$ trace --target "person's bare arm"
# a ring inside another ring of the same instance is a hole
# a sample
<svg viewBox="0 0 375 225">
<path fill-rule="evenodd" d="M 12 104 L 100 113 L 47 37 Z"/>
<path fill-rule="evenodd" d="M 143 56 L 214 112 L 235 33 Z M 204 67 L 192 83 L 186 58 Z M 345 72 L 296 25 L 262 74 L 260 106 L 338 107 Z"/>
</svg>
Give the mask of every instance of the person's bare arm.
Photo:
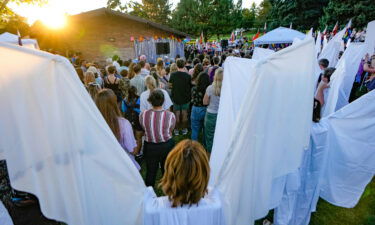
<svg viewBox="0 0 375 225">
<path fill-rule="evenodd" d="M 205 105 L 209 105 L 210 99 L 210 98 L 207 94 L 207 92 L 204 96 L 203 100 L 203 104 Z"/>
</svg>

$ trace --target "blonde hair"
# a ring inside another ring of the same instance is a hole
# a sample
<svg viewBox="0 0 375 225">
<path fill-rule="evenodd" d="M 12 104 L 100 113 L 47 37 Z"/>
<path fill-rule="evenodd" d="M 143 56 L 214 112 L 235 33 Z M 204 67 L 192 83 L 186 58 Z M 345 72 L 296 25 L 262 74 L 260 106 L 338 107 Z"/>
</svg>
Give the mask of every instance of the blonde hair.
<svg viewBox="0 0 375 225">
<path fill-rule="evenodd" d="M 84 83 L 87 88 L 89 84 L 92 83 L 96 82 L 94 73 L 92 72 L 85 72 L 84 75 Z"/>
<path fill-rule="evenodd" d="M 193 140 L 186 139 L 177 144 L 173 150 L 169 153 L 165 163 L 165 172 L 159 185 L 172 203 L 172 207 L 182 206 L 187 204 L 191 205 L 196 204 L 207 194 L 207 189 L 210 173 L 209 163 L 207 153 L 201 144 Z"/>
<path fill-rule="evenodd" d="M 150 91 L 151 93 L 157 86 L 156 81 L 154 77 L 150 75 L 148 75 L 147 77 L 146 75 L 145 82 L 145 83 L 147 87 Z"/>
<path fill-rule="evenodd" d="M 222 85 L 223 75 L 223 69 L 221 68 L 217 68 L 215 72 L 214 79 L 213 83 L 214 93 L 216 96 L 220 96 L 221 89 Z"/>
<path fill-rule="evenodd" d="M 177 64 L 175 63 L 173 63 L 170 67 L 170 73 L 177 72 L 178 70 Z"/>
</svg>

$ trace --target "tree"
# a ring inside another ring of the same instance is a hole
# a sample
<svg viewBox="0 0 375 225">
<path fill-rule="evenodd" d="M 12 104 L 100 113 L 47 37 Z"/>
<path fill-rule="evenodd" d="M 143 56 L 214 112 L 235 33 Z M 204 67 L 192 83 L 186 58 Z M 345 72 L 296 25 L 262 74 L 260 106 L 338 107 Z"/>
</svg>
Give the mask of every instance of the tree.
<svg viewBox="0 0 375 225">
<path fill-rule="evenodd" d="M 134 1 L 131 1 L 123 5 L 122 5 L 120 0 L 107 0 L 107 7 L 111 9 L 116 10 L 140 17 L 157 23 L 164 24 L 168 24 L 170 19 L 171 11 L 171 5 L 168 0 L 142 0 L 142 4 Z"/>
<path fill-rule="evenodd" d="M 233 0 L 214 0 L 211 4 L 210 17 L 209 21 L 209 25 L 211 29 L 211 33 L 217 35 L 218 39 L 220 35 L 229 33 L 233 30 L 240 27 L 242 19 L 241 9 L 242 5 L 242 1 L 238 1 L 236 5 L 233 2 Z"/>
<path fill-rule="evenodd" d="M 246 8 L 242 9 L 242 13 L 241 28 L 247 29 L 252 28 L 253 28 L 255 23 L 256 17 L 256 8 L 257 8 L 255 3 L 253 3 L 250 9 Z"/>
<path fill-rule="evenodd" d="M 263 27 L 264 23 L 266 23 L 268 19 L 270 12 L 272 9 L 273 8 L 271 3 L 270 0 L 263 0 L 259 5 L 257 9 L 256 26 L 257 27 Z"/>
<path fill-rule="evenodd" d="M 330 0 L 328 6 L 324 8 L 324 14 L 320 20 L 320 27 L 322 28 L 328 25 L 332 29 L 336 22 L 337 22 L 343 26 L 346 25 L 349 20 L 352 19 L 352 26 L 361 28 L 366 26 L 369 21 L 375 20 L 375 7 L 374 0 Z"/>
<path fill-rule="evenodd" d="M 319 27 L 319 19 L 323 12 L 323 8 L 327 5 L 329 0 L 270 0 L 271 5 L 272 3 L 272 8 L 269 14 L 270 27 L 275 28 L 279 26 L 289 27 L 290 23 L 292 23 L 294 29 L 303 30 L 307 30 L 312 27 L 316 29 Z"/>
<path fill-rule="evenodd" d="M 181 0 L 172 14 L 171 26 L 177 29 L 187 33 L 193 35 L 199 36 L 202 31 L 206 37 L 210 34 L 212 30 L 209 25 L 210 15 L 210 0 Z"/>
<path fill-rule="evenodd" d="M 24 3 L 29 4 L 37 4 L 41 5 L 47 2 L 47 0 L 6 0 L 0 2 L 0 33 L 4 32 L 8 32 L 15 33 L 19 30 L 22 35 L 28 34 L 29 32 L 29 26 L 27 22 L 26 18 L 20 16 L 14 13 L 7 5 L 10 2 L 18 4 Z"/>
</svg>

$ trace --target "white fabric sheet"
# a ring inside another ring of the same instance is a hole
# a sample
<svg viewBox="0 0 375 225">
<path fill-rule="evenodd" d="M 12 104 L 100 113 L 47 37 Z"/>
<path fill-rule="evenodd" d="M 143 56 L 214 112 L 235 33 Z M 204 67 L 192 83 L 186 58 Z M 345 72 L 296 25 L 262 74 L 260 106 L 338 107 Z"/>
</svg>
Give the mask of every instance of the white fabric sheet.
<svg viewBox="0 0 375 225">
<path fill-rule="evenodd" d="M 9 215 L 7 210 L 1 201 L 0 202 L 0 224 L 3 225 L 13 225 L 13 223 L 11 217 Z"/>
<path fill-rule="evenodd" d="M 4 42 L 18 45 L 19 43 L 19 41 L 18 36 L 7 32 L 0 34 L 0 42 Z M 39 48 L 37 40 L 33 39 L 21 39 L 21 40 L 23 47 L 26 47 L 34 49 L 39 49 Z"/>
<path fill-rule="evenodd" d="M 320 196 L 332 204 L 343 207 L 352 208 L 357 204 L 366 186 L 375 174 L 375 138 L 373 138 L 375 131 L 375 91 L 372 91 L 329 117 L 329 133 L 327 145 L 328 153 L 328 157 L 322 180 Z"/>
<path fill-rule="evenodd" d="M 251 224 L 254 220 L 267 215 L 270 199 L 273 179 L 295 171 L 301 163 L 303 149 L 308 147 L 314 84 L 314 41 L 310 38 L 276 53 L 264 60 L 259 61 L 253 71 L 248 71 L 250 78 L 245 96 L 246 103 L 242 104 L 234 125 L 235 129 L 225 131 L 231 135 L 222 140 L 215 139 L 215 144 L 228 142 L 230 144 L 223 144 L 228 150 L 222 150 L 218 147 L 212 151 L 228 152 L 221 168 L 212 168 L 212 170 L 219 170 L 219 177 L 216 181 L 216 186 L 223 195 L 223 202 L 226 214 L 227 224 L 246 225 Z M 233 74 L 224 71 L 224 76 L 228 77 Z M 264 162 L 279 162 L 269 164 L 265 166 Z M 298 108 L 289 107 L 292 104 Z M 301 63 L 295 64 L 296 60 Z M 223 128 L 217 127 L 216 130 Z"/>
<path fill-rule="evenodd" d="M 198 204 L 189 206 L 190 205 L 186 205 L 181 207 L 172 208 L 170 202 L 167 197 L 161 197 L 157 198 L 155 194 L 153 189 L 149 187 L 147 194 L 145 197 L 144 225 L 225 225 L 225 220 L 223 208 L 221 202 L 219 193 L 216 191 L 210 191 L 208 195 L 201 199 Z"/>
<path fill-rule="evenodd" d="M 366 37 L 365 42 L 367 45 L 367 49 L 366 53 L 367 53 L 371 55 L 375 54 L 375 20 L 368 23 L 368 25 L 366 31 Z"/>
<path fill-rule="evenodd" d="M 328 43 L 323 49 L 320 55 L 319 54 L 319 59 L 321 59 L 325 58 L 329 60 L 329 67 L 336 67 L 336 65 L 338 61 L 338 57 L 341 47 L 342 39 L 346 31 L 347 25 L 346 27 L 335 35 Z"/>
<path fill-rule="evenodd" d="M 311 140 L 311 144 L 309 150 L 305 152 L 303 161 L 298 173 L 301 184 L 298 190 L 293 192 L 288 192 L 285 190 L 282 202 L 275 211 L 274 221 L 275 225 L 308 225 L 311 217 L 311 212 L 315 212 L 319 196 L 331 203 L 338 206 L 349 208 L 354 207 L 358 202 L 366 186 L 371 180 L 375 173 L 375 141 L 372 137 L 375 131 L 375 105 L 371 103 L 375 102 L 375 91 L 372 91 L 328 117 L 324 118 L 318 123 L 314 123 L 312 127 Z"/>
<path fill-rule="evenodd" d="M 252 58 L 254 60 L 260 60 L 265 58 L 274 53 L 274 51 L 270 49 L 261 48 L 259 47 L 255 47 L 254 50 Z"/>
<path fill-rule="evenodd" d="M 322 32 L 318 31 L 318 35 L 317 35 L 315 47 L 317 57 L 320 53 L 322 48 L 321 36 L 321 33 Z"/>
<path fill-rule="evenodd" d="M 254 42 L 255 45 L 270 44 L 290 43 L 292 43 L 295 38 L 301 39 L 301 40 L 305 38 L 306 35 L 298 31 L 288 28 L 282 27 L 278 27 L 280 28 L 275 29 L 256 39 Z"/>
<path fill-rule="evenodd" d="M 79 79 L 73 67 L 67 59 L 40 51 L 24 48 L 19 46 L 0 43 L 0 87 L 1 91 L 0 100 L 2 108 L 0 112 L 0 146 L 7 161 L 11 183 L 14 188 L 35 194 L 39 199 L 43 214 L 49 218 L 65 222 L 70 225 L 96 225 L 109 224 L 113 225 L 136 224 L 142 224 L 143 195 L 146 189 L 142 178 L 127 154 L 121 147 Z"/>
<path fill-rule="evenodd" d="M 213 148 L 210 159 L 210 165 L 211 169 L 210 182 L 211 186 L 213 186 L 217 178 L 219 172 L 229 148 L 228 134 L 234 132 L 234 127 L 236 119 L 238 119 L 240 107 L 246 100 L 246 91 L 250 85 L 250 77 L 257 61 L 250 59 L 232 57 L 228 57 L 225 62 L 224 69 L 224 74 L 220 100 L 220 105 L 217 118 L 215 133 L 213 144 Z"/>
<path fill-rule="evenodd" d="M 356 75 L 358 71 L 359 64 L 361 63 L 361 59 L 365 56 L 366 45 L 362 43 L 352 43 L 346 50 L 337 65 L 336 70 L 332 75 L 330 81 L 328 92 L 327 100 L 324 104 L 322 111 L 322 117 L 325 117 L 332 113 L 333 113 L 348 104 L 350 94 L 354 81 Z"/>
</svg>

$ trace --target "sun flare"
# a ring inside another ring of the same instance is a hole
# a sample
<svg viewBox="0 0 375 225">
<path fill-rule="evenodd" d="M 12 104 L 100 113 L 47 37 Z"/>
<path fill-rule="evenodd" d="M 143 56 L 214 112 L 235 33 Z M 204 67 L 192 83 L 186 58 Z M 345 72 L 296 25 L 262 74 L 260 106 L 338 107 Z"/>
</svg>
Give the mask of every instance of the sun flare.
<svg viewBox="0 0 375 225">
<path fill-rule="evenodd" d="M 66 24 L 67 20 L 66 15 L 63 13 L 51 11 L 46 11 L 44 15 L 40 15 L 39 19 L 43 24 L 52 29 L 59 29 L 63 28 Z"/>
</svg>

